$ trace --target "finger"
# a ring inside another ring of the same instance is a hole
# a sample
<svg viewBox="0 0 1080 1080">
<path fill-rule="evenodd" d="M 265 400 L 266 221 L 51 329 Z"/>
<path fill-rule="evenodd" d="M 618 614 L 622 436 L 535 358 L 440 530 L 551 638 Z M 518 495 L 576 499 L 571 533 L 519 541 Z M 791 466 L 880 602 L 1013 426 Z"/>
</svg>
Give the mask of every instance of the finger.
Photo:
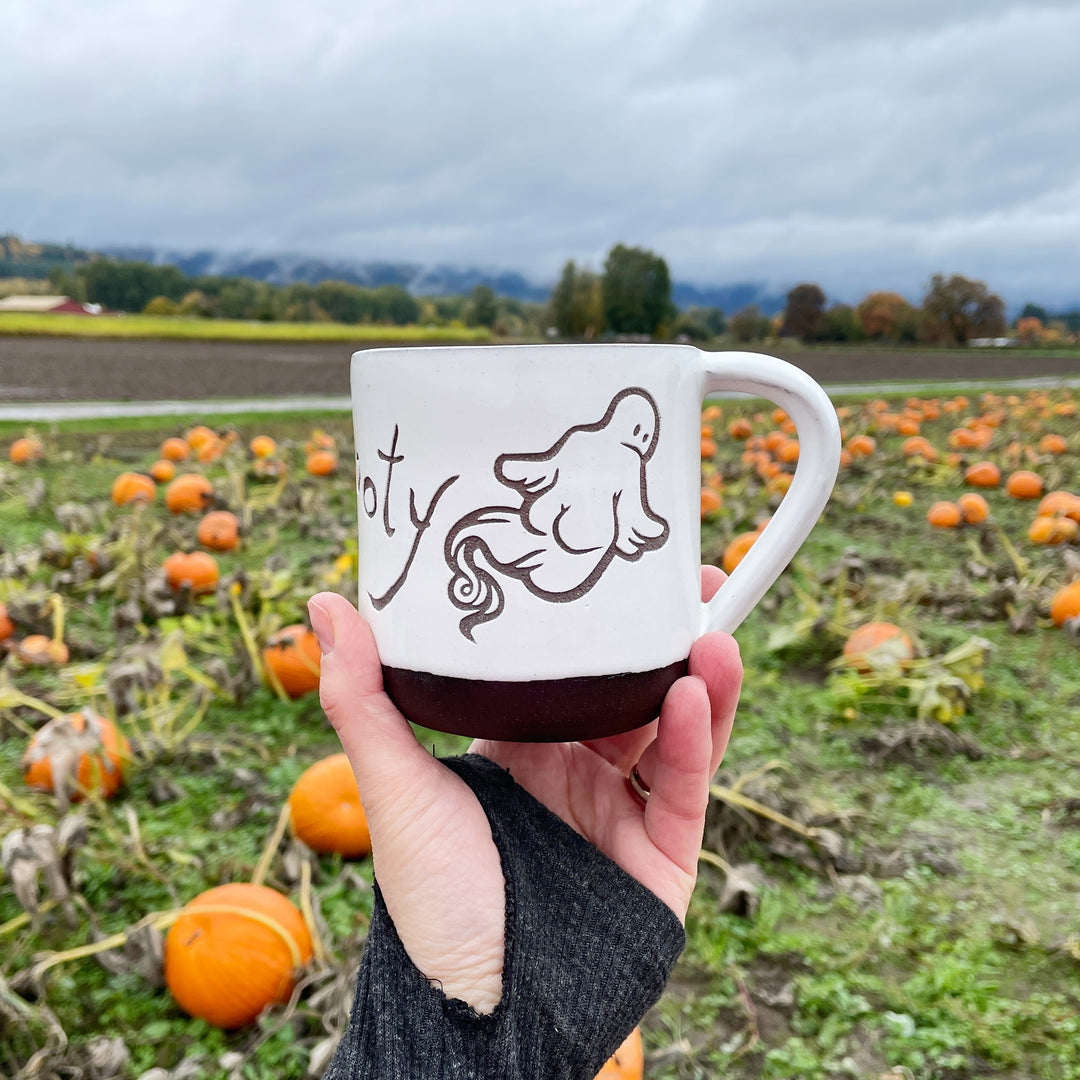
<svg viewBox="0 0 1080 1080">
<path fill-rule="evenodd" d="M 729 741 L 741 689 L 743 670 L 738 643 L 729 634 L 714 632 L 702 636 L 692 647 L 689 663 L 689 673 L 703 679 L 709 695 L 712 745 L 710 777 L 721 763 Z"/>
<path fill-rule="evenodd" d="M 645 726 L 613 736 L 582 742 L 584 746 L 616 767 L 626 776 L 639 761 L 644 750 L 655 740 L 658 721 L 654 720 Z"/>
<path fill-rule="evenodd" d="M 705 565 L 701 567 L 702 600 L 706 602 L 712 598 L 726 580 L 728 576 L 720 568 L 712 565 Z"/>
<path fill-rule="evenodd" d="M 687 677 L 678 681 L 666 697 L 661 713 L 651 766 L 651 792 L 645 805 L 644 820 L 646 831 L 656 847 L 685 872 L 694 876 L 701 844 L 709 792 L 711 748 L 710 707 L 705 684 L 699 677 Z"/>
<path fill-rule="evenodd" d="M 381 787 L 392 777 L 399 777 L 409 770 L 423 769 L 434 761 L 418 744 L 407 721 L 384 692 L 380 660 L 371 630 L 352 604 L 337 594 L 325 592 L 312 597 L 308 605 L 310 619 L 322 650 L 320 677 L 320 698 L 323 709 L 338 735 L 355 773 L 362 796 L 374 787 Z"/>
</svg>

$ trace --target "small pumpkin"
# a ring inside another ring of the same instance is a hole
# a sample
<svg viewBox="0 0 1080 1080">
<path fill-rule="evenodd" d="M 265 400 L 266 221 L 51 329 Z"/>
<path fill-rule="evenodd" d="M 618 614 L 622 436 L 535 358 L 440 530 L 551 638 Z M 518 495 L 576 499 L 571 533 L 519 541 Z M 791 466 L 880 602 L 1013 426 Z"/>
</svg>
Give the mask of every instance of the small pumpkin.
<svg viewBox="0 0 1080 1080">
<path fill-rule="evenodd" d="M 718 453 L 718 446 L 714 439 L 710 436 L 706 435 L 701 437 L 700 444 L 700 456 L 702 460 L 711 460 Z"/>
<path fill-rule="evenodd" d="M 33 436 L 28 436 L 14 440 L 9 450 L 9 460 L 14 464 L 26 464 L 40 460 L 44 454 L 44 447 L 40 440 Z"/>
<path fill-rule="evenodd" d="M 914 659 L 915 653 L 913 642 L 909 635 L 893 623 L 882 621 L 873 621 L 858 627 L 848 638 L 843 647 L 842 654 L 845 664 L 862 672 L 868 672 L 875 666 L 883 665 L 905 667 Z"/>
<path fill-rule="evenodd" d="M 730 541 L 723 552 L 721 564 L 724 571 L 729 574 L 733 572 L 759 537 L 760 533 L 756 530 L 740 534 Z"/>
<path fill-rule="evenodd" d="M 272 636 L 262 654 L 263 661 L 289 697 L 295 699 L 305 694 L 318 689 L 321 663 L 321 651 L 316 635 L 303 624 L 294 624 L 283 628 Z"/>
<path fill-rule="evenodd" d="M 906 508 L 911 506 L 913 502 L 913 497 L 911 492 L 906 490 L 899 490 L 893 493 L 892 501 L 895 505 L 902 508 Z"/>
<path fill-rule="evenodd" d="M 1078 526 L 1076 521 L 1067 517 L 1044 515 L 1037 515 L 1029 526 L 1028 537 L 1031 542 L 1040 545 L 1050 545 L 1054 546 L 1073 541 L 1077 535 Z"/>
<path fill-rule="evenodd" d="M 320 450 L 325 450 L 334 451 L 336 447 L 335 441 L 333 437 L 321 429 L 317 429 L 312 432 L 310 439 L 304 444 L 305 453 L 310 454 Z"/>
<path fill-rule="evenodd" d="M 332 450 L 316 450 L 308 454 L 306 461 L 306 470 L 310 475 L 319 476 L 327 476 L 333 474 L 337 467 L 337 459 Z"/>
<path fill-rule="evenodd" d="M 61 666 L 67 663 L 70 658 L 70 652 L 67 645 L 61 640 L 42 634 L 32 634 L 18 641 L 15 646 L 15 654 L 25 664 L 35 666 Z"/>
<path fill-rule="evenodd" d="M 930 525 L 939 528 L 955 528 L 959 526 L 962 520 L 962 511 L 956 503 L 945 501 L 938 501 L 931 505 L 927 513 L 927 520 Z"/>
<path fill-rule="evenodd" d="M 200 444 L 196 452 L 196 457 L 199 462 L 203 464 L 211 463 L 217 461 L 224 453 L 227 445 L 225 441 L 215 435 L 212 439 L 209 439 Z"/>
<path fill-rule="evenodd" d="M 145 474 L 133 472 L 122 472 L 114 481 L 111 491 L 111 500 L 118 506 L 123 506 L 135 503 L 153 503 L 156 497 L 156 485 L 152 477 Z"/>
<path fill-rule="evenodd" d="M 876 441 L 870 436 L 863 434 L 859 434 L 854 436 L 848 440 L 846 447 L 852 459 L 855 460 L 868 457 L 872 455 L 876 449 Z"/>
<path fill-rule="evenodd" d="M 235 549 L 239 542 L 239 521 L 231 511 L 218 510 L 209 512 L 200 521 L 197 532 L 197 541 L 205 547 L 215 551 L 230 551 Z"/>
<path fill-rule="evenodd" d="M 207 443 L 218 438 L 217 433 L 204 425 L 197 425 L 188 431 L 185 435 L 185 439 L 191 449 L 197 453 L 202 446 Z"/>
<path fill-rule="evenodd" d="M 249 448 L 253 456 L 259 459 L 272 458 L 277 451 L 277 444 L 274 439 L 266 435 L 257 435 L 250 441 Z"/>
<path fill-rule="evenodd" d="M 177 477 L 168 485 L 165 495 L 165 503 L 170 512 L 176 514 L 188 512 L 202 513 L 214 502 L 214 486 L 202 475 L 195 473 L 188 473 Z"/>
<path fill-rule="evenodd" d="M 979 524 L 986 521 L 989 516 L 989 506 L 985 498 L 976 492 L 966 492 L 958 498 L 957 503 L 965 523 L 970 524 Z"/>
<path fill-rule="evenodd" d="M 213 591 L 220 577 L 218 565 L 213 556 L 201 551 L 195 551 L 190 553 L 176 552 L 165 559 L 162 565 L 170 589 L 177 590 L 186 586 L 196 595 Z"/>
<path fill-rule="evenodd" d="M 175 465 L 172 461 L 162 458 L 153 463 L 149 470 L 150 475 L 158 483 L 167 483 L 175 478 L 176 472 Z"/>
<path fill-rule="evenodd" d="M 371 837 L 352 768 L 344 752 L 327 757 L 309 767 L 294 784 L 288 799 L 292 829 L 297 837 L 316 852 L 339 854 L 348 858 L 362 857 L 371 853 Z"/>
<path fill-rule="evenodd" d="M 161 458 L 174 462 L 182 462 L 190 458 L 191 448 L 186 440 L 176 437 L 171 437 L 164 440 L 160 448 Z"/>
<path fill-rule="evenodd" d="M 700 515 L 702 519 L 709 517 L 718 512 L 722 505 L 722 499 L 721 495 L 711 488 L 706 487 L 702 487 L 700 494 Z"/>
<path fill-rule="evenodd" d="M 164 973 L 166 984 L 178 1005 L 191 1016 L 228 1031 L 251 1023 L 269 1006 L 286 1002 L 294 989 L 296 974 L 312 957 L 312 939 L 300 911 L 281 893 L 262 885 L 235 883 L 211 888 L 191 900 L 169 930 L 164 943 Z"/>
<path fill-rule="evenodd" d="M 1029 470 L 1017 470 L 1010 474 L 1006 481 L 1006 493 L 1015 499 L 1030 500 L 1041 498 L 1043 494 L 1043 482 L 1041 477 L 1036 473 Z"/>
<path fill-rule="evenodd" d="M 750 421 L 745 418 L 738 418 L 730 423 L 728 429 L 728 433 L 731 438 L 739 440 L 748 439 L 751 435 L 753 430 Z"/>
<path fill-rule="evenodd" d="M 640 1028 L 636 1026 L 597 1075 L 595 1080 L 643 1080 L 644 1070 L 644 1058 L 643 1045 Z"/>
<path fill-rule="evenodd" d="M 32 737 L 22 762 L 24 781 L 28 787 L 38 790 L 52 791 L 62 798 L 78 802 L 88 791 L 109 799 L 121 788 L 131 755 L 130 744 L 111 721 L 98 715 L 87 707 L 80 712 L 59 716 L 49 721 Z"/>
<path fill-rule="evenodd" d="M 6 605 L 0 601 L 0 642 L 4 641 L 12 637 L 15 632 L 15 626 L 7 612 Z"/>
<path fill-rule="evenodd" d="M 1042 453 L 1046 453 L 1056 455 L 1064 454 L 1067 449 L 1067 442 L 1061 435 L 1054 433 L 1047 433 L 1040 440 L 1038 444 L 1038 450 Z"/>
<path fill-rule="evenodd" d="M 1056 592 L 1051 603 L 1050 614 L 1055 626 L 1062 627 L 1066 621 L 1077 618 L 1080 614 L 1080 581 L 1076 581 L 1063 587 Z"/>
<path fill-rule="evenodd" d="M 989 461 L 980 461 L 968 467 L 964 475 L 965 482 L 972 486 L 984 488 L 995 488 L 1000 484 L 1001 476 L 1000 470 L 997 465 Z"/>
<path fill-rule="evenodd" d="M 1058 515 L 1080 520 L 1080 498 L 1069 492 L 1060 489 L 1048 493 L 1041 499 L 1036 512 L 1040 515 Z"/>
</svg>

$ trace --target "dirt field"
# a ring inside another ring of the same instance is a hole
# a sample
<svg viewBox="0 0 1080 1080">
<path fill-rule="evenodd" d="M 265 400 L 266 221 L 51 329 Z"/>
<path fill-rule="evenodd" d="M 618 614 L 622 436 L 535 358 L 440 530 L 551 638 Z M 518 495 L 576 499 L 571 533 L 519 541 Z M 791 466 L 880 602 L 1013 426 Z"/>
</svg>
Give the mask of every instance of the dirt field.
<svg viewBox="0 0 1080 1080">
<path fill-rule="evenodd" d="M 193 399 L 348 393 L 348 356 L 360 345 L 90 340 L 54 338 L 0 338 L 0 402 Z M 827 385 L 887 381 L 1080 375 L 1080 353 L 1069 356 L 996 350 L 789 349 L 781 346 L 776 351 Z"/>
</svg>

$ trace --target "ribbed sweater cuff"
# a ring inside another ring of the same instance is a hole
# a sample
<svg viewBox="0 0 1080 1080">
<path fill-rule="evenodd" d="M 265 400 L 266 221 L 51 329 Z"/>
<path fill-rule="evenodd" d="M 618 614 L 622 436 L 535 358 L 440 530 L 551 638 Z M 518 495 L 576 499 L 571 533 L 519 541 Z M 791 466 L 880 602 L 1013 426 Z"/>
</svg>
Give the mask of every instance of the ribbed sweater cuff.
<svg viewBox="0 0 1080 1080">
<path fill-rule="evenodd" d="M 509 773 L 485 758 L 469 755 L 443 761 L 473 789 L 489 820 L 506 881 L 506 934 L 502 999 L 492 1014 L 479 1016 L 463 1001 L 448 998 L 419 972 L 405 952 L 376 884 L 374 912 L 362 960 L 352 1018 L 327 1076 L 328 1080 L 376 1077 L 427 1080 L 590 1080 L 661 993 L 686 940 L 681 923 L 666 905 L 513 781 Z"/>
</svg>

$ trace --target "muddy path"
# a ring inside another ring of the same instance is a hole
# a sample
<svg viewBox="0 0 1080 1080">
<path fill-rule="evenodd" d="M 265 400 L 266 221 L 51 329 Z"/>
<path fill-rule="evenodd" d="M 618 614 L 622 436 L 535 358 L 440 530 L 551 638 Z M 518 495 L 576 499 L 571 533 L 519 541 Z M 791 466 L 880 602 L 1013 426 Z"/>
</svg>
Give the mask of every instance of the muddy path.
<svg viewBox="0 0 1080 1080">
<path fill-rule="evenodd" d="M 299 395 L 334 396 L 348 394 L 349 357 L 356 347 L 347 343 L 261 343 L 29 338 L 0 338 L 0 404 L 69 401 L 151 401 L 226 398 L 274 398 Z M 977 380 L 1080 375 L 1080 354 L 1068 356 L 995 350 L 794 349 L 778 345 L 776 353 L 800 366 L 821 383 L 834 384 L 961 379 Z"/>
</svg>

